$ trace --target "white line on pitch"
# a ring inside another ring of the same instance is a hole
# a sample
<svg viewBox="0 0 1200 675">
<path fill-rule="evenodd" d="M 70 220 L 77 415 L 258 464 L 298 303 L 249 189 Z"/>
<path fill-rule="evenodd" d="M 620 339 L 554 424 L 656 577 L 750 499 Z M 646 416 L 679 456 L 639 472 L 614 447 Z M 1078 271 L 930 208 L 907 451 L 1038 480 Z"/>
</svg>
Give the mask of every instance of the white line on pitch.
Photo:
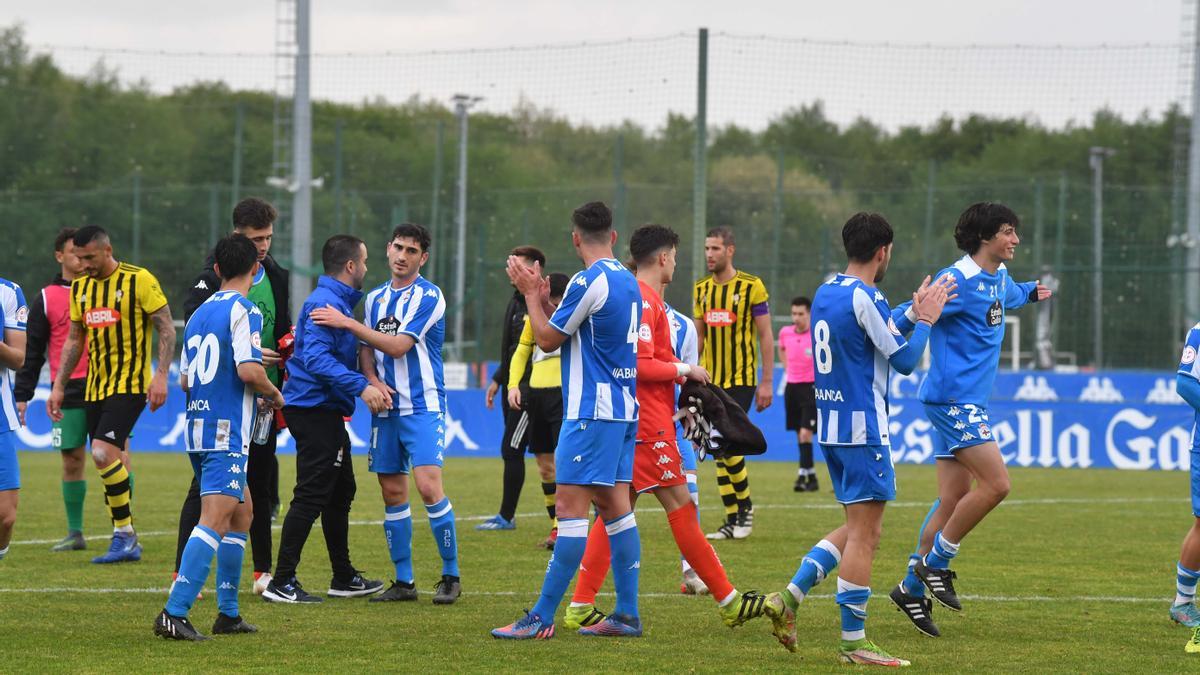
<svg viewBox="0 0 1200 675">
<path fill-rule="evenodd" d="M 959 598 L 967 601 L 1009 603 L 1031 602 L 1036 603 L 1050 602 L 1119 603 L 1168 603 L 1171 599 L 1167 597 L 1094 596 L 1073 596 L 1055 597 L 1039 595 L 1023 596 L 999 596 L 963 595 Z M 43 588 L 0 588 L 0 593 L 29 594 L 46 594 L 50 593 L 73 594 L 165 594 L 170 590 L 166 587 L 158 588 L 110 588 L 47 587 Z M 527 592 L 507 591 L 470 591 L 467 595 L 505 597 L 529 595 L 533 596 L 537 591 L 532 590 Z M 692 598 L 679 593 L 640 593 L 638 598 L 655 599 L 688 599 Z M 832 594 L 811 594 L 808 598 L 821 599 L 834 599 Z M 614 598 L 615 593 L 605 592 L 597 595 Z M 423 594 L 432 595 L 434 591 L 419 591 Z"/>
<path fill-rule="evenodd" d="M 1133 504 L 1152 503 L 1184 503 L 1187 499 L 1147 497 L 1145 498 L 1063 498 L 1019 499 L 1007 500 L 1000 505 L 1009 507 L 1070 504 L 1077 505 Z M 819 503 L 775 504 L 755 504 L 755 510 L 839 510 L 843 507 L 834 501 Z M 889 502 L 888 508 L 928 508 L 931 502 Z M 12 541 L 11 545 L 43 545 L 59 543 L 60 539 L 37 539 L 31 540 Z M 139 538 L 176 535 L 177 531 L 142 531 L 138 532 Z M 478 522 L 490 519 L 495 515 L 457 516 L 456 521 L 467 522 Z M 355 526 L 382 525 L 383 520 L 353 520 L 349 524 Z M 535 518 L 544 515 L 544 511 L 519 513 L 515 515 L 525 518 Z M 110 534 L 86 536 L 86 540 L 107 540 L 111 538 Z M 700 511 L 714 511 L 723 510 L 723 506 L 701 506 Z M 275 524 L 272 529 L 277 530 L 281 529 L 281 524 Z M 414 520 L 421 520 L 419 513 L 414 515 Z M 320 527 L 318 522 L 313 526 Z"/>
</svg>

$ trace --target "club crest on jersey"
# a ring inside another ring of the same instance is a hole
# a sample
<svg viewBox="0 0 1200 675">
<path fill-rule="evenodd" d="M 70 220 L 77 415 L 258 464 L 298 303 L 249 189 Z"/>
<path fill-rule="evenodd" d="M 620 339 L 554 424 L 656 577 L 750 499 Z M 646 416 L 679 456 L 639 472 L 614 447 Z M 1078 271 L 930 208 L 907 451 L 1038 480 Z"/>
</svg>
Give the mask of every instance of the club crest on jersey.
<svg viewBox="0 0 1200 675">
<path fill-rule="evenodd" d="M 1003 308 L 998 300 L 993 302 L 987 311 L 986 318 L 987 325 L 994 327 L 1000 326 L 1003 322 L 1004 315 L 1003 312 Z"/>
<path fill-rule="evenodd" d="M 109 327 L 118 323 L 121 319 L 121 315 L 119 311 L 113 308 L 105 307 L 98 307 L 86 311 L 84 314 L 84 323 L 88 328 L 99 329 Z"/>
<path fill-rule="evenodd" d="M 400 325 L 400 321 L 393 316 L 388 316 L 379 320 L 375 326 L 375 330 L 381 333 L 393 336 L 399 334 Z"/>
<path fill-rule="evenodd" d="M 985 423 L 981 423 L 978 427 L 978 431 L 980 439 L 990 439 L 992 435 L 989 425 Z"/>
<path fill-rule="evenodd" d="M 736 314 L 732 311 L 727 309 L 710 309 L 704 314 L 706 326 L 721 328 L 731 326 L 736 322 L 737 318 Z"/>
<path fill-rule="evenodd" d="M 118 288 L 115 292 L 115 298 L 117 302 L 120 302 L 123 298 L 123 294 L 124 296 L 123 290 Z"/>
<path fill-rule="evenodd" d="M 1192 364 L 1195 360 L 1198 352 L 1191 346 L 1189 345 L 1184 348 L 1181 358 L 1181 364 Z"/>
</svg>

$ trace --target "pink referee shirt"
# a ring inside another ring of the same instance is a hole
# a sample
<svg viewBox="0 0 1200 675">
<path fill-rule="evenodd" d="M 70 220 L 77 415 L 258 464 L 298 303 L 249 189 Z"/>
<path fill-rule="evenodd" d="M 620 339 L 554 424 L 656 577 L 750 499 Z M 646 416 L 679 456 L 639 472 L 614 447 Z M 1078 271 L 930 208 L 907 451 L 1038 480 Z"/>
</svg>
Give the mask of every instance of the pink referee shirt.
<svg viewBox="0 0 1200 675">
<path fill-rule="evenodd" d="M 779 336 L 779 343 L 784 352 L 786 362 L 786 383 L 814 383 L 813 357 L 812 352 L 811 331 L 798 332 L 792 324 L 781 328 Z"/>
</svg>

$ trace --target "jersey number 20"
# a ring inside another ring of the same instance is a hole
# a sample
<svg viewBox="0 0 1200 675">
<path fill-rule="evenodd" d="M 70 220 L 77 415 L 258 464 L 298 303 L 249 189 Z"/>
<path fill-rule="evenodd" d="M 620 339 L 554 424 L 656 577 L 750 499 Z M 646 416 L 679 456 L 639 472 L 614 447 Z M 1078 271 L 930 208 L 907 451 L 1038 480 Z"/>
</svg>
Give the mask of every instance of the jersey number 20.
<svg viewBox="0 0 1200 675">
<path fill-rule="evenodd" d="M 219 363 L 219 344 L 216 334 L 209 333 L 204 336 L 194 335 L 187 341 L 187 349 L 195 354 L 189 359 L 188 386 L 194 386 L 198 377 L 200 384 L 209 384 L 215 377 Z"/>
</svg>

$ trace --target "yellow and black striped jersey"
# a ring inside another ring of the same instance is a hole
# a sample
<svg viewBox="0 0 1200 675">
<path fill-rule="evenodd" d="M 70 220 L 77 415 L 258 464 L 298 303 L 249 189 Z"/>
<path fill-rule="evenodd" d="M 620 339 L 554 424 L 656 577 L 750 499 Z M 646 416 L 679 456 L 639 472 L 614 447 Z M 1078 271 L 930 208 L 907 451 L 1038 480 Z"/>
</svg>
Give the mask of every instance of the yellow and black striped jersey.
<svg viewBox="0 0 1200 675">
<path fill-rule="evenodd" d="M 83 324 L 87 338 L 89 366 L 85 395 L 85 401 L 99 401 L 115 394 L 146 394 L 151 373 L 151 329 L 150 316 L 168 303 L 155 276 L 143 268 L 120 262 L 115 271 L 103 280 L 86 276 L 73 280 L 71 291 L 71 320 Z"/>
<path fill-rule="evenodd" d="M 710 274 L 697 282 L 694 289 L 694 317 L 704 323 L 705 331 L 701 364 L 710 374 L 714 383 L 721 388 L 757 385 L 758 379 L 759 347 L 755 313 L 762 314 L 767 312 L 768 293 L 761 278 L 744 272 L 737 272 L 733 278 L 724 283 L 718 283 Z"/>
</svg>

